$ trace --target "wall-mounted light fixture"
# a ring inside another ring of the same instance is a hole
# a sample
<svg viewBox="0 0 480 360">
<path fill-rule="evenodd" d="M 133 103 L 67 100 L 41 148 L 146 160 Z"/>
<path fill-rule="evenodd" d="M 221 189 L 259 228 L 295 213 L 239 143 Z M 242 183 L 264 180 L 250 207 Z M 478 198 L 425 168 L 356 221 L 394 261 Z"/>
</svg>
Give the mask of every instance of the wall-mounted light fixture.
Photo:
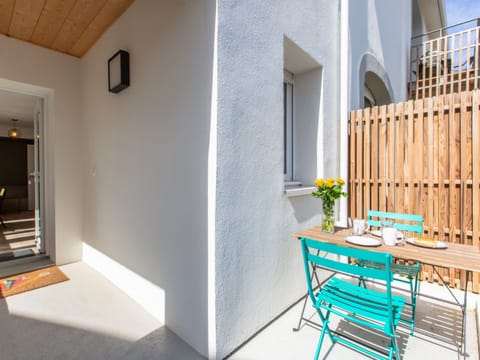
<svg viewBox="0 0 480 360">
<path fill-rule="evenodd" d="M 120 50 L 112 56 L 108 61 L 108 90 L 113 93 L 117 93 L 128 87 L 130 85 L 129 62 L 129 53 L 124 50 Z"/>
<path fill-rule="evenodd" d="M 21 135 L 20 131 L 17 129 L 15 125 L 18 120 L 19 119 L 11 119 L 12 123 L 12 127 L 8 132 L 8 136 L 11 138 L 19 138 Z"/>
</svg>

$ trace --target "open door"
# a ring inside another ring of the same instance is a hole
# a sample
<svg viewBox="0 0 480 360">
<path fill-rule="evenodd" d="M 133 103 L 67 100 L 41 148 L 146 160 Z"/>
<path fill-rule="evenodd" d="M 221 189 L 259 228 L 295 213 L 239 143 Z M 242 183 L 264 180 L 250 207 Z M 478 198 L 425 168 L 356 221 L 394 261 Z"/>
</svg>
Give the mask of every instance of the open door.
<svg viewBox="0 0 480 360">
<path fill-rule="evenodd" d="M 34 183 L 34 205 L 35 227 L 35 233 L 36 243 L 39 253 L 45 253 L 45 247 L 42 230 L 43 228 L 42 223 L 43 221 L 42 200 L 42 178 L 41 173 L 43 161 L 43 147 L 41 146 L 43 131 L 43 118 L 44 110 L 43 99 L 39 98 L 35 104 L 34 113 L 34 170 L 33 174 L 30 174 L 30 178 Z"/>
</svg>

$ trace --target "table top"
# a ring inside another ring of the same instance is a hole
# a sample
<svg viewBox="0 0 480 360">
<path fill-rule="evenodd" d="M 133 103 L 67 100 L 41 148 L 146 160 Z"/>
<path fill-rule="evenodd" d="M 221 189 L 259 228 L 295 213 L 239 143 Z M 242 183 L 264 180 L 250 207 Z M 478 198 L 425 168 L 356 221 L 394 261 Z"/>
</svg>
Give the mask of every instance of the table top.
<svg viewBox="0 0 480 360">
<path fill-rule="evenodd" d="M 387 246 L 383 245 L 375 247 L 370 247 L 355 245 L 346 241 L 346 237 L 351 235 L 351 229 L 336 229 L 335 234 L 329 234 L 322 231 L 320 226 L 316 226 L 293 234 L 297 238 L 305 237 L 311 239 L 349 247 L 366 249 L 371 251 L 391 253 L 393 257 L 409 260 L 417 261 L 423 264 L 431 265 L 439 267 L 452 268 L 477 272 L 480 272 L 480 249 L 476 246 L 453 243 L 448 243 L 447 249 L 434 249 L 422 247 L 406 243 L 404 246 Z"/>
</svg>

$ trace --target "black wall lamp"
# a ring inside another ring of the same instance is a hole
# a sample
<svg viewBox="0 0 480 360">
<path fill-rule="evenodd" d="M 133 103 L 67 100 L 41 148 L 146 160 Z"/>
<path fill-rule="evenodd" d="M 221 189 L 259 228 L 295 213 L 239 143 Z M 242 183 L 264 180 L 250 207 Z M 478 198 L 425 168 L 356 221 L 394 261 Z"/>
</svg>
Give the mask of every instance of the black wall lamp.
<svg viewBox="0 0 480 360">
<path fill-rule="evenodd" d="M 108 61 L 108 90 L 113 93 L 117 93 L 128 87 L 130 85 L 129 62 L 129 53 L 124 50 L 120 50 L 112 56 Z"/>
</svg>

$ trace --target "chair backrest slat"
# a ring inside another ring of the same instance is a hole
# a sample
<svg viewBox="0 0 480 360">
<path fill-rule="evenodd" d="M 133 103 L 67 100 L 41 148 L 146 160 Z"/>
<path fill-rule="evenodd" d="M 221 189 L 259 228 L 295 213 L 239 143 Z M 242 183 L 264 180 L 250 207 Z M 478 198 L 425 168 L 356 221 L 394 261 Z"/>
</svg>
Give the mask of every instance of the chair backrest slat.
<svg viewBox="0 0 480 360">
<path fill-rule="evenodd" d="M 364 267 L 360 267 L 356 264 L 346 263 L 324 257 L 318 256 L 311 253 L 307 255 L 309 261 L 316 265 L 330 270 L 339 272 L 355 276 L 372 278 L 385 281 L 388 281 L 388 276 L 384 270 L 380 270 L 375 268 Z"/>
<path fill-rule="evenodd" d="M 391 288 L 392 274 L 390 270 L 392 259 L 391 254 L 378 252 L 327 243 L 306 238 L 300 238 L 301 243 L 308 289 L 309 294 L 313 302 L 315 302 L 315 295 L 313 291 L 311 271 L 314 265 L 334 272 L 338 272 L 357 277 L 365 277 L 385 281 L 387 288 L 387 296 L 391 298 Z M 353 258 L 358 260 L 373 261 L 381 265 L 375 268 L 363 267 L 358 266 L 341 261 L 340 259 L 336 260 L 329 256 L 334 255 Z M 319 254 L 323 252 L 326 254 Z"/>
<path fill-rule="evenodd" d="M 406 231 L 415 233 L 419 236 L 421 236 L 423 232 L 423 218 L 421 215 L 389 212 L 372 210 L 368 210 L 367 220 L 371 228 L 372 227 L 381 227 L 383 222 L 387 221 L 391 221 L 394 228 L 401 231 Z"/>
</svg>

